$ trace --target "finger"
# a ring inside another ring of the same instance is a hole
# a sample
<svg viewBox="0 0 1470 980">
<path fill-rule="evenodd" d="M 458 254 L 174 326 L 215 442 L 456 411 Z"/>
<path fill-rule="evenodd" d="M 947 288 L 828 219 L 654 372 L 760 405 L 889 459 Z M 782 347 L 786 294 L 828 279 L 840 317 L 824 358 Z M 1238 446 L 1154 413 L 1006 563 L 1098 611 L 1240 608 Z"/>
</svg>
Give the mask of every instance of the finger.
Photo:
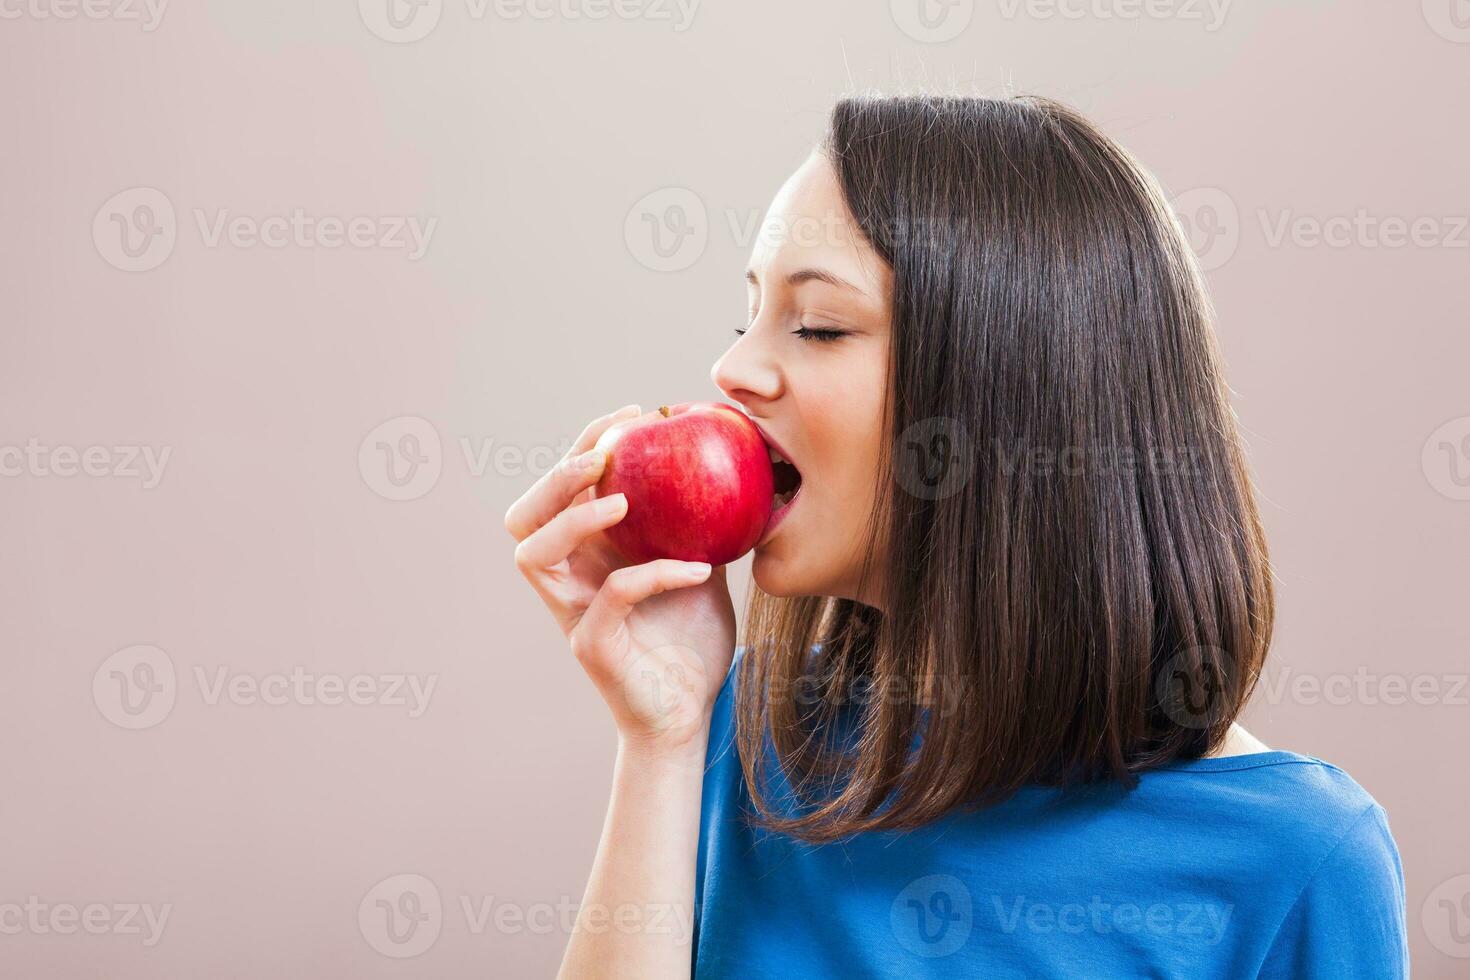
<svg viewBox="0 0 1470 980">
<path fill-rule="evenodd" d="M 594 449 L 576 456 L 567 457 L 549 471 L 512 505 L 505 515 L 505 526 L 512 536 L 523 541 L 567 508 L 580 493 L 600 480 L 608 455 L 603 451 Z"/>
<path fill-rule="evenodd" d="M 640 415 L 642 410 L 637 403 L 627 405 L 613 413 L 597 418 L 587 426 L 574 442 L 567 456 L 576 455 L 590 449 L 606 429 L 617 422 Z"/>
<path fill-rule="evenodd" d="M 584 613 L 576 629 L 579 653 L 604 650 L 618 635 L 634 606 L 645 599 L 666 591 L 700 584 L 710 576 L 712 569 L 708 563 L 686 562 L 673 559 L 660 559 L 648 563 L 620 568 L 610 573 Z"/>
<path fill-rule="evenodd" d="M 606 460 L 606 452 L 592 450 L 597 439 L 612 424 L 636 416 L 639 406 L 631 405 L 614 413 L 597 419 L 584 430 L 567 455 L 528 489 L 507 511 L 504 520 L 507 530 L 518 540 L 522 540 L 544 525 L 569 505 L 578 494 L 599 479 Z"/>
<path fill-rule="evenodd" d="M 550 570 L 563 562 L 587 537 L 620 521 L 627 512 L 627 502 L 625 494 L 619 493 L 566 508 L 543 526 L 522 540 L 515 550 L 517 568 L 529 578 L 544 577 Z"/>
</svg>

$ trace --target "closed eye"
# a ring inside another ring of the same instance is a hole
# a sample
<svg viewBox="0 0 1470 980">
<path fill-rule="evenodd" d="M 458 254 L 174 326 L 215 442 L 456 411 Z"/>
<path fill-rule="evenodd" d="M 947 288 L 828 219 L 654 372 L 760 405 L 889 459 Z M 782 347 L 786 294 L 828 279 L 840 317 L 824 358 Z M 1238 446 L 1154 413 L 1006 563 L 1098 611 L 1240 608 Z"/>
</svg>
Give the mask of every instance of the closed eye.
<svg viewBox="0 0 1470 980">
<path fill-rule="evenodd" d="M 826 328 L 813 328 L 801 327 L 792 332 L 797 336 L 803 339 L 819 342 L 832 342 L 846 335 L 849 331 Z"/>
<path fill-rule="evenodd" d="M 814 328 L 800 327 L 791 333 L 802 339 L 822 343 L 830 343 L 847 335 L 850 331 L 825 328 Z M 743 336 L 748 331 L 737 327 L 734 332 L 739 336 Z"/>
</svg>

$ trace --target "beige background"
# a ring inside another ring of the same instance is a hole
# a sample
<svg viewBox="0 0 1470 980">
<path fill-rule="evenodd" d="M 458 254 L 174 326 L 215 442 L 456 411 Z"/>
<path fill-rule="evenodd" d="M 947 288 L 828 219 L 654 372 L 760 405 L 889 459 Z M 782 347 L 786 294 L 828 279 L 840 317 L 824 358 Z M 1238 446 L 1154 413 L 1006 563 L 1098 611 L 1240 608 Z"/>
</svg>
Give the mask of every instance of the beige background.
<svg viewBox="0 0 1470 980">
<path fill-rule="evenodd" d="M 429 1 L 389 21 L 387 0 L 182 0 L 153 17 L 140 0 L 6 0 L 0 7 L 0 201 L 0 664 L 0 960 L 8 977 L 529 977 L 550 975 L 566 939 L 559 911 L 579 899 L 605 805 L 613 746 L 604 710 L 512 565 L 500 515 L 590 416 L 622 405 L 714 396 L 706 371 L 743 316 L 742 262 L 761 208 L 818 136 L 833 98 L 862 87 L 1039 92 L 1075 103 L 1133 149 L 1168 185 L 1206 263 L 1280 578 L 1280 627 L 1272 665 L 1247 721 L 1265 741 L 1341 764 L 1386 806 L 1405 861 L 1416 977 L 1450 978 L 1470 967 L 1470 878 L 1466 581 L 1470 518 L 1465 105 L 1470 92 L 1470 7 L 1462 0 L 1404 3 L 1004 2 L 864 3 L 705 2 L 686 17 L 669 2 Z M 169 909 L 161 937 L 129 932 L 127 904 Z M 379 899 L 420 919 L 391 936 Z M 429 236 L 422 255 L 394 229 L 409 217 Z M 18 931 L 4 905 L 46 906 Z M 416 675 L 420 702 L 391 676 Z M 297 669 L 326 688 L 292 686 Z"/>
</svg>

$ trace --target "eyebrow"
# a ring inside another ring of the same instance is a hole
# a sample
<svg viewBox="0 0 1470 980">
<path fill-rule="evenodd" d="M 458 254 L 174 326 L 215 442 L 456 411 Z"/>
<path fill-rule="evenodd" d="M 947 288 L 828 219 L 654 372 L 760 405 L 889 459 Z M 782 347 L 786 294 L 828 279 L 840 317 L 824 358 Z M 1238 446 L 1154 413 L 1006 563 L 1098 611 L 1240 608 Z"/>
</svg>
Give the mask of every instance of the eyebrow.
<svg viewBox="0 0 1470 980">
<path fill-rule="evenodd" d="M 795 286 L 810 281 L 820 281 L 838 288 L 850 289 L 862 295 L 867 295 L 865 290 L 855 284 L 824 269 L 812 267 L 796 270 L 785 278 L 788 285 Z M 745 273 L 745 279 L 753 285 L 760 286 L 759 278 L 753 270 L 747 269 Z"/>
</svg>

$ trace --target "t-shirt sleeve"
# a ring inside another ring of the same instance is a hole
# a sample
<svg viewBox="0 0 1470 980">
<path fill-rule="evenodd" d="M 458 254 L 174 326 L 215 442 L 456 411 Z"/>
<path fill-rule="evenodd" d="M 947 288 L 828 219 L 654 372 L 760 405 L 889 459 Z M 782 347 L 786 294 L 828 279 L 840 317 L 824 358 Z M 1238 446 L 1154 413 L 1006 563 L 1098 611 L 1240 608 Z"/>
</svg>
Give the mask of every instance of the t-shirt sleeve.
<svg viewBox="0 0 1470 980">
<path fill-rule="evenodd" d="M 1330 978 L 1337 980 L 1396 980 L 1410 976 L 1405 919 L 1405 887 L 1401 861 L 1382 807 L 1375 803 L 1363 811 L 1319 865 L 1284 920 L 1263 963 L 1260 978 L 1291 980 Z"/>
</svg>

